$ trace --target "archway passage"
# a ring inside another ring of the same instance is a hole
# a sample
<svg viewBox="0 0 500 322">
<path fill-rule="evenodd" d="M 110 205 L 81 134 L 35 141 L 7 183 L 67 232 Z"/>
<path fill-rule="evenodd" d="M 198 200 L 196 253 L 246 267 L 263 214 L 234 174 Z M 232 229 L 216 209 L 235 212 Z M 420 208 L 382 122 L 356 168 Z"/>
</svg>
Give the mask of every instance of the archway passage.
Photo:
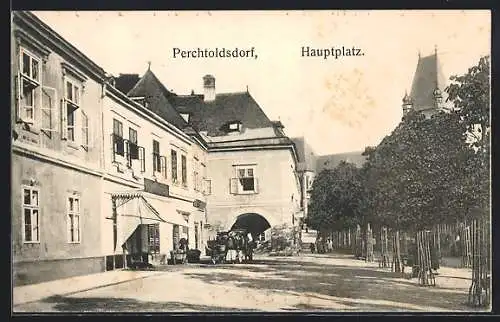
<svg viewBox="0 0 500 322">
<path fill-rule="evenodd" d="M 253 238 L 258 236 L 271 227 L 268 221 L 262 216 L 256 213 L 246 213 L 237 217 L 236 221 L 231 228 L 231 230 L 236 229 L 244 229 L 250 232 Z"/>
</svg>

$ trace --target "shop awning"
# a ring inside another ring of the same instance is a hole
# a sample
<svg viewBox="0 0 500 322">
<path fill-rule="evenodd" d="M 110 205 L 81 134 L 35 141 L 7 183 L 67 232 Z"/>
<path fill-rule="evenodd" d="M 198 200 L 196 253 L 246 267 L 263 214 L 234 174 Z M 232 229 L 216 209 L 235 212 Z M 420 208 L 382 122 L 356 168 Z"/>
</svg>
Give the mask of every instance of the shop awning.
<svg viewBox="0 0 500 322">
<path fill-rule="evenodd" d="M 161 217 L 164 222 L 182 226 L 188 226 L 188 222 L 185 220 L 183 216 L 176 211 L 170 208 L 166 209 L 166 205 L 163 204 L 162 201 L 151 198 L 145 197 L 144 198 L 151 206 L 152 207 L 157 210 Z"/>
<path fill-rule="evenodd" d="M 141 192 L 135 191 L 126 192 L 112 193 L 112 197 L 115 201 L 117 218 L 114 240 L 115 238 L 115 252 L 119 251 L 122 246 L 139 225 L 157 224 L 165 221 L 160 214 L 157 208 L 146 199 Z"/>
</svg>

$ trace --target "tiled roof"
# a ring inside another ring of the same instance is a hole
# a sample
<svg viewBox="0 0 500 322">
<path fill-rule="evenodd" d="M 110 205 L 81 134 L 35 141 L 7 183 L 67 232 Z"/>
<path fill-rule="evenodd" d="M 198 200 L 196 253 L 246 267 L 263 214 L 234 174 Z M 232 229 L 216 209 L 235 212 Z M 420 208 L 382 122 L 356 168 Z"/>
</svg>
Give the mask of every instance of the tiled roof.
<svg viewBox="0 0 500 322">
<path fill-rule="evenodd" d="M 244 128 L 252 129 L 269 127 L 274 128 L 274 124 L 266 115 L 257 103 L 248 92 L 239 92 L 235 93 L 227 93 L 217 94 L 215 100 L 210 102 L 204 102 L 202 95 L 175 96 L 170 98 L 179 113 L 190 113 L 190 124 L 198 131 L 206 131 L 208 136 L 219 136 L 227 134 L 221 128 L 229 122 L 236 121 L 241 121 Z M 277 136 L 281 136 L 277 130 Z"/>
<path fill-rule="evenodd" d="M 413 104 L 413 108 L 418 111 L 434 108 L 434 98 L 433 94 L 435 89 L 439 88 L 444 95 L 445 83 L 445 78 L 442 72 L 437 53 L 433 53 L 435 54 L 424 57 L 419 57 L 419 58 L 413 80 L 410 94 Z"/>
<path fill-rule="evenodd" d="M 175 94 L 167 90 L 149 68 L 142 77 L 127 94 L 130 97 L 145 97 L 148 104 L 147 108 L 160 116 L 181 130 L 185 128 L 188 124 L 184 120 L 170 103 L 168 98 L 175 97 Z"/>
<path fill-rule="evenodd" d="M 115 77 L 115 86 L 113 86 L 122 92 L 122 93 L 126 94 L 137 84 L 140 79 L 138 74 L 121 74 L 117 77 Z"/>
<path fill-rule="evenodd" d="M 359 167 L 361 167 L 366 161 L 366 157 L 361 154 L 365 151 L 355 151 L 351 152 L 343 153 L 328 155 L 317 156 L 316 167 L 318 168 L 316 169 L 317 173 L 321 172 L 324 169 L 332 169 L 336 167 L 341 161 L 345 161 L 349 163 L 352 163 Z"/>
</svg>

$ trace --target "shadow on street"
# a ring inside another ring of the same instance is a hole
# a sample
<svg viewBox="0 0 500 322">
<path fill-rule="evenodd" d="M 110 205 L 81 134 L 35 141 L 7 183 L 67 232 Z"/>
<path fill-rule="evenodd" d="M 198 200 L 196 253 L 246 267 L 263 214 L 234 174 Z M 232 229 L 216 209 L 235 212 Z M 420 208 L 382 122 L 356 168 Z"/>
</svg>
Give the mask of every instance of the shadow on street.
<svg viewBox="0 0 500 322">
<path fill-rule="evenodd" d="M 433 287 L 420 287 L 412 280 L 402 279 L 400 273 L 395 273 L 387 269 L 381 269 L 358 262 L 353 265 L 344 265 L 348 256 L 332 254 L 327 256 L 279 257 L 257 259 L 251 264 L 226 264 L 222 265 L 202 264 L 183 265 L 174 268 L 183 278 L 202 281 L 208 290 L 208 284 L 220 286 L 226 284 L 233 289 L 249 289 L 260 290 L 278 295 L 291 295 L 300 296 L 300 301 L 289 306 L 276 309 L 293 311 L 420 311 L 433 308 L 450 311 L 476 311 L 467 306 L 467 290 L 464 286 L 450 287 L 437 286 Z M 225 307 L 217 303 L 194 304 L 177 301 L 151 302 L 138 300 L 143 296 L 138 294 L 138 299 L 129 298 L 89 297 L 77 297 L 73 296 L 54 296 L 41 301 L 56 311 L 71 312 L 158 312 L 179 311 L 250 312 L 259 310 Z M 320 258 L 332 260 L 332 263 L 326 262 Z M 340 264 L 335 264 L 335 258 L 340 260 Z M 192 292 L 204 292 L 198 289 Z"/>
<path fill-rule="evenodd" d="M 68 312 L 141 312 L 160 312 L 185 310 L 192 311 L 228 311 L 251 312 L 260 310 L 244 310 L 237 308 L 233 308 L 192 304 L 179 302 L 161 302 L 139 301 L 134 299 L 124 298 L 107 298 L 101 297 L 81 298 L 58 296 L 55 296 L 42 300 L 46 303 L 54 303 L 53 309 L 57 311 Z"/>
<path fill-rule="evenodd" d="M 381 304 L 373 304 L 363 300 L 377 300 L 389 301 L 404 304 L 412 305 L 436 307 L 446 310 L 467 310 L 467 293 L 463 288 L 427 287 L 418 286 L 414 282 L 402 280 L 400 274 L 389 271 L 383 271 L 370 267 L 360 267 L 326 264 L 319 264 L 305 261 L 280 258 L 278 261 L 271 259 L 260 260 L 255 262 L 258 266 L 247 265 L 243 266 L 235 265 L 213 266 L 209 272 L 184 273 L 188 277 L 200 279 L 207 283 L 213 283 L 236 282 L 239 287 L 280 291 L 289 291 L 301 293 L 317 293 L 323 295 L 344 298 L 335 302 L 355 308 L 392 311 L 405 309 L 400 306 Z M 235 273 L 234 270 L 267 274 L 265 278 L 249 276 Z M 325 307 L 318 307 L 308 304 L 304 304 L 297 308 L 301 310 L 325 310 Z M 234 272 L 229 273 L 224 270 L 232 270 Z"/>
</svg>

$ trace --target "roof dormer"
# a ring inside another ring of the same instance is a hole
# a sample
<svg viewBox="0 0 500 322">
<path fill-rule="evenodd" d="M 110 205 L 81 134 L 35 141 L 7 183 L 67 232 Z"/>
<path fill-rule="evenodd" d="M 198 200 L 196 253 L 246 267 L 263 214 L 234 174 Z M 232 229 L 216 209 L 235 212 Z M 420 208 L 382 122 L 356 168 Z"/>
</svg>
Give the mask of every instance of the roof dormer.
<svg viewBox="0 0 500 322">
<path fill-rule="evenodd" d="M 227 122 L 219 129 L 222 131 L 228 134 L 241 133 L 242 129 L 242 122 L 238 120 L 234 120 L 232 121 Z"/>
</svg>

